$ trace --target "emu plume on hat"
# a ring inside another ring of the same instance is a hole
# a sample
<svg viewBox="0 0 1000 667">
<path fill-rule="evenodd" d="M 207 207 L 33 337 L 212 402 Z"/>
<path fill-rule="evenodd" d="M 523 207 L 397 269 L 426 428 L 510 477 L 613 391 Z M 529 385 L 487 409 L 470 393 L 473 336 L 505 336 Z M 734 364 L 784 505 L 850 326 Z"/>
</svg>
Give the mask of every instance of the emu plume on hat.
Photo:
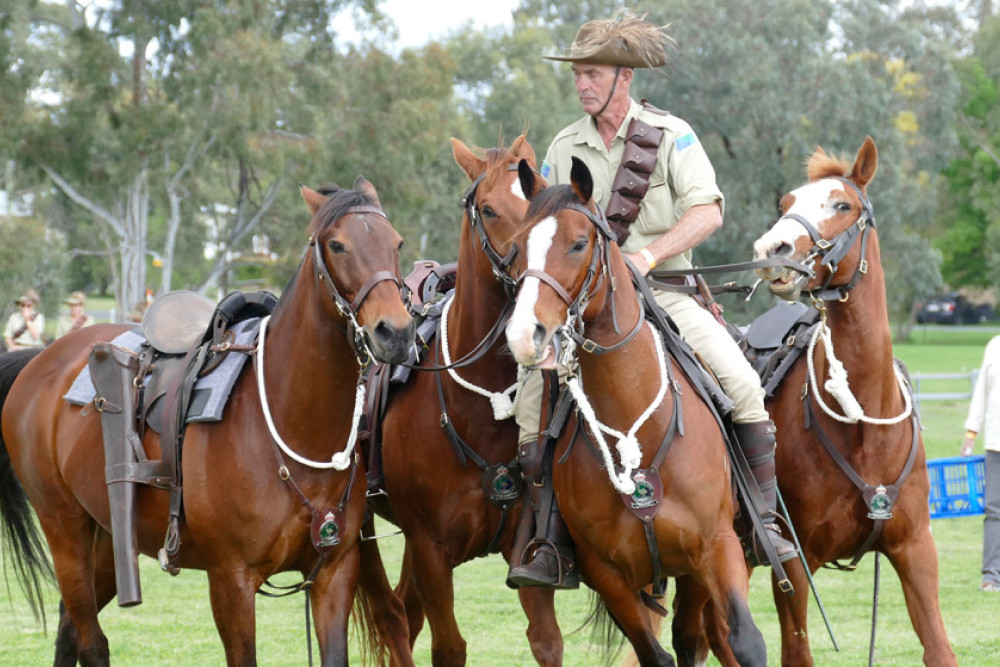
<svg viewBox="0 0 1000 667">
<path fill-rule="evenodd" d="M 638 16 L 626 10 L 612 18 L 593 20 L 581 25 L 568 55 L 542 56 L 546 59 L 560 61 L 614 65 L 632 68 L 653 68 L 663 66 L 667 61 L 667 48 L 674 42 L 665 32 L 667 26 L 658 26 L 644 20 L 646 15 Z"/>
</svg>

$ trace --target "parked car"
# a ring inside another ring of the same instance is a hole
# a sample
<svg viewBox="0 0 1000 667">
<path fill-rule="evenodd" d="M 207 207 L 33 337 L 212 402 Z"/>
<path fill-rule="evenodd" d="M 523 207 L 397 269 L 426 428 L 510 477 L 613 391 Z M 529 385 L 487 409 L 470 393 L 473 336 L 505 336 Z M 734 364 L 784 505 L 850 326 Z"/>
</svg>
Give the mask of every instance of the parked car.
<svg viewBox="0 0 1000 667">
<path fill-rule="evenodd" d="M 919 309 L 916 318 L 918 323 L 961 324 L 976 324 L 999 319 L 996 312 L 989 304 L 972 304 L 964 297 L 957 292 L 933 297 Z"/>
</svg>

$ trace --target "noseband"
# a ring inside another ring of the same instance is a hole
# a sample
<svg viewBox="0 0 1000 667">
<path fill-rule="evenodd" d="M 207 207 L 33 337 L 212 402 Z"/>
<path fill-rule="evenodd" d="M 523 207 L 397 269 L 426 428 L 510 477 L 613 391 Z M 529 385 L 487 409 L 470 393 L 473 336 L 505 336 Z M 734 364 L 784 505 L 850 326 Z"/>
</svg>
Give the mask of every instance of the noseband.
<svg viewBox="0 0 1000 667">
<path fill-rule="evenodd" d="M 348 302 L 339 292 L 325 263 L 317 240 L 314 236 L 310 241 L 314 256 L 314 274 L 318 282 L 323 285 L 338 311 L 348 322 L 352 341 L 362 367 L 366 367 L 373 361 L 374 355 L 367 335 L 356 319 L 356 314 L 374 287 L 379 283 L 385 281 L 393 282 L 399 290 L 404 303 L 409 304 L 409 291 L 394 272 L 384 270 L 375 272 L 360 289 L 352 301 Z M 373 206 L 355 206 L 347 209 L 342 217 L 351 214 L 376 214 L 389 221 L 383 210 Z"/>
<path fill-rule="evenodd" d="M 821 259 L 821 265 L 828 267 L 828 276 L 821 287 L 806 291 L 814 301 L 827 301 L 835 299 L 845 301 L 862 276 L 867 273 L 868 263 L 865 257 L 870 232 L 875 226 L 872 204 L 868 198 L 854 182 L 844 177 L 835 177 L 854 189 L 862 202 L 863 210 L 857 221 L 831 240 L 824 239 L 812 223 L 799 214 L 785 214 L 778 220 L 789 219 L 801 224 L 810 236 L 814 244 L 807 255 L 805 264 L 810 264 L 817 258 Z M 850 281 L 845 285 L 829 287 L 839 264 L 851 249 L 860 236 L 861 242 L 860 261 Z"/>
</svg>

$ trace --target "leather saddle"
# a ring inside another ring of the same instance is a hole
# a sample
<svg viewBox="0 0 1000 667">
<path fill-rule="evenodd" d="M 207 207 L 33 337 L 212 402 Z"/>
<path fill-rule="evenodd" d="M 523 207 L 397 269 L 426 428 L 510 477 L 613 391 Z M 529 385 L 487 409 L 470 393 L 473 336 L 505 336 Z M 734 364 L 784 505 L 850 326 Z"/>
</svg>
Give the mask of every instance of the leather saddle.
<svg viewBox="0 0 1000 667">
<path fill-rule="evenodd" d="M 231 351 L 250 353 L 255 346 L 234 346 L 228 331 L 232 324 L 271 313 L 278 300 L 268 292 L 230 294 L 217 305 L 193 292 L 174 292 L 159 297 L 144 315 L 142 326 L 147 341 L 137 353 L 105 341 L 94 344 L 87 364 L 96 393 L 93 403 L 101 417 L 119 606 L 131 606 L 141 603 L 138 569 L 134 509 L 136 484 L 150 485 L 170 491 L 170 506 L 165 546 L 160 551 L 161 568 L 177 575 L 176 558 L 180 548 L 179 523 L 182 516 L 181 495 L 181 453 L 187 416 L 196 379 L 214 368 Z M 161 459 L 149 460 L 141 442 L 146 426 L 151 420 L 160 433 Z"/>
</svg>

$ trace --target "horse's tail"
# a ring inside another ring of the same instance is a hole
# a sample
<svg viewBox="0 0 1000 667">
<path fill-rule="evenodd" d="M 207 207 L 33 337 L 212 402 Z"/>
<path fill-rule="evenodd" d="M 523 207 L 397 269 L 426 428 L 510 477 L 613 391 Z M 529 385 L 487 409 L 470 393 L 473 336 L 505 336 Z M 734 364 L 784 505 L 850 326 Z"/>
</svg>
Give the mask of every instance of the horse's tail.
<svg viewBox="0 0 1000 667">
<path fill-rule="evenodd" d="M 607 608 L 601 597 L 595 592 L 591 590 L 591 609 L 586 619 L 581 623 L 581 627 L 591 626 L 591 643 L 602 648 L 599 655 L 600 664 L 611 665 L 615 658 L 621 651 L 626 642 L 626 637 L 617 621 Z"/>
<path fill-rule="evenodd" d="M 33 516 L 33 511 L 13 468 L 5 442 L 0 431 L 0 521 L 3 525 L 3 551 L 12 562 L 22 589 L 36 618 L 45 625 L 45 616 L 42 601 L 42 580 L 54 581 L 54 576 L 45 545 Z M 5 403 L 14 380 L 40 349 L 27 349 L 0 354 L 0 412 Z"/>
<path fill-rule="evenodd" d="M 376 612 L 372 599 L 360 585 L 356 591 L 352 613 L 355 624 L 359 631 L 359 641 L 362 664 L 374 664 L 384 667 L 390 664 L 390 654 L 388 646 L 379 635 L 375 618 Z"/>
</svg>

